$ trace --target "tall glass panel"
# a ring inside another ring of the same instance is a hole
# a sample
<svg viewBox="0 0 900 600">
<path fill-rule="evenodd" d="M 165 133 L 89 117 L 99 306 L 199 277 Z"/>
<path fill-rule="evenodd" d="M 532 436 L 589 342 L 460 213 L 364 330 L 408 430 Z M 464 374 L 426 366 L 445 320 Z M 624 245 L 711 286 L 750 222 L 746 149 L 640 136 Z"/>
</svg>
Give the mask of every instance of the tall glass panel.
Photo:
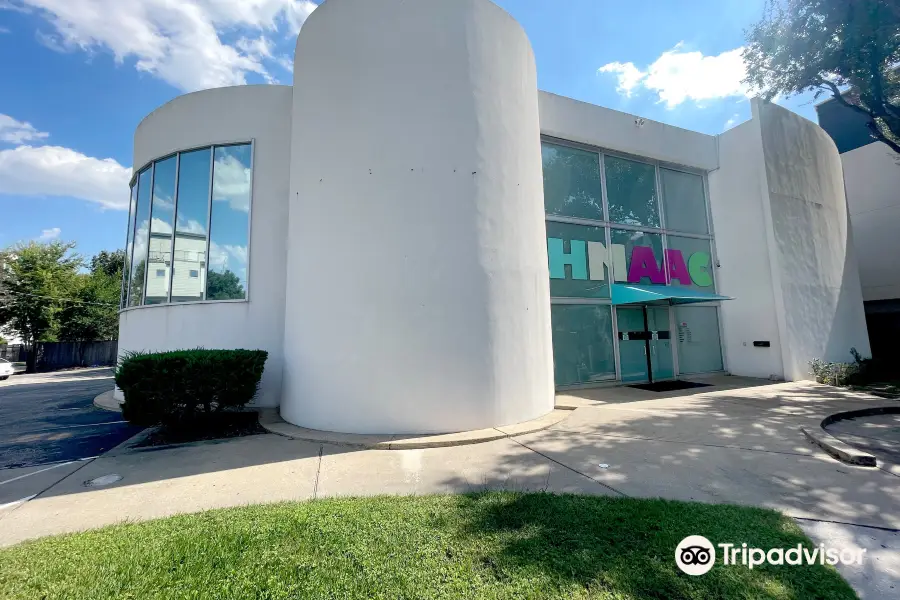
<svg viewBox="0 0 900 600">
<path fill-rule="evenodd" d="M 542 150 L 545 206 L 547 214 L 598 220 L 604 220 L 602 205 L 602 198 L 599 154 L 557 145 L 542 143 Z"/>
<path fill-rule="evenodd" d="M 611 307 L 607 305 L 557 305 L 551 305 L 555 382 L 557 386 L 572 385 L 615 379 L 615 364 L 611 312 Z"/>
<path fill-rule="evenodd" d="M 123 268 L 123 281 L 122 285 L 120 307 L 125 308 L 128 304 L 128 293 L 130 285 L 130 279 L 129 275 L 130 271 L 132 257 L 133 243 L 134 223 L 138 186 L 138 181 L 130 188 L 130 199 L 125 250 L 125 262 Z"/>
<path fill-rule="evenodd" d="M 670 235 L 667 239 L 667 259 L 669 271 L 668 276 L 671 284 L 711 293 L 715 292 L 713 277 L 713 265 L 710 239 L 688 238 Z"/>
<path fill-rule="evenodd" d="M 679 360 L 679 369 L 681 373 L 686 374 L 720 371 L 724 369 L 719 334 L 718 312 L 715 306 L 676 306 L 675 311 L 677 330 L 677 348 Z"/>
<path fill-rule="evenodd" d="M 152 173 L 152 168 L 148 168 L 138 176 L 138 189 L 135 213 L 135 227 L 130 275 L 130 288 L 128 302 L 129 306 L 140 306 L 143 300 L 144 285 L 147 261 L 150 220 Z"/>
<path fill-rule="evenodd" d="M 651 372 L 654 382 L 675 377 L 671 340 L 671 336 L 669 316 L 669 307 L 663 306 L 646 306 L 647 318 L 647 330 L 649 334 L 649 346 L 651 361 Z"/>
<path fill-rule="evenodd" d="M 203 299 L 206 279 L 206 262 L 207 234 L 212 153 L 210 148 L 180 153 L 178 184 L 178 198 L 175 228 L 175 242 L 172 260 L 172 302 L 198 301 Z"/>
<path fill-rule="evenodd" d="M 590 262 L 589 250 L 591 241 L 605 245 L 605 229 L 601 227 L 585 226 L 547 221 L 546 225 L 548 249 L 548 259 L 550 267 L 550 283 L 551 297 L 610 298 L 609 285 L 610 277 L 608 271 L 600 261 Z"/>
<path fill-rule="evenodd" d="M 251 145 L 215 147 L 212 206 L 210 227 L 209 268 L 206 295 L 207 300 L 222 300 L 245 299 L 247 295 L 249 215 L 251 202 Z"/>
<path fill-rule="evenodd" d="M 171 264 L 172 240 L 175 212 L 176 156 L 155 163 L 153 187 L 149 243 L 148 273 L 146 280 L 146 295 L 145 304 L 154 304 L 168 302 L 170 268 Z"/>
<path fill-rule="evenodd" d="M 643 307 L 627 306 L 617 306 L 617 313 L 621 381 L 631 383 L 649 381 L 649 376 L 645 317 Z"/>
<path fill-rule="evenodd" d="M 647 233 L 638 231 L 611 229 L 611 244 L 625 246 L 626 272 L 626 279 L 628 283 L 651 285 L 665 285 L 665 272 L 663 262 L 662 236 L 658 234 Z"/>
<path fill-rule="evenodd" d="M 604 156 L 608 206 L 609 204 L 609 221 L 630 225 L 659 228 L 660 224 L 656 179 L 656 166 L 611 156 Z"/>
<path fill-rule="evenodd" d="M 707 234 L 709 230 L 702 176 L 661 168 L 660 173 L 661 190 L 667 229 L 692 233 Z"/>
</svg>

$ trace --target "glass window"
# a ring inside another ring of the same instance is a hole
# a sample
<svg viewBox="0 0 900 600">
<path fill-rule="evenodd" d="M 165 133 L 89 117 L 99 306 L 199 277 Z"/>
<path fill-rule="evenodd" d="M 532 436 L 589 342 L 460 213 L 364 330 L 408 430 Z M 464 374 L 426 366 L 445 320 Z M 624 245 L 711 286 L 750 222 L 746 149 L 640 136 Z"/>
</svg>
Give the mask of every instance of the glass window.
<svg viewBox="0 0 900 600">
<path fill-rule="evenodd" d="M 626 273 L 625 278 L 617 276 L 617 280 L 637 284 L 651 285 L 652 284 L 665 285 L 665 270 L 663 264 L 662 235 L 638 231 L 611 229 L 611 246 L 619 245 L 624 246 Z"/>
<path fill-rule="evenodd" d="M 661 190 L 667 229 L 694 233 L 705 234 L 709 232 L 704 190 L 702 176 L 661 168 L 660 172 Z"/>
<path fill-rule="evenodd" d="M 602 202 L 599 154 L 573 148 L 543 143 L 542 149 L 545 207 L 548 214 L 599 220 L 604 220 Z"/>
<path fill-rule="evenodd" d="M 604 156 L 608 206 L 609 204 L 609 221 L 631 225 L 658 228 L 660 224 L 656 183 L 656 166 L 611 156 Z"/>
<path fill-rule="evenodd" d="M 599 381 L 615 379 L 615 363 L 612 330 L 611 307 L 607 305 L 563 305 L 557 304 L 551 306 L 555 382 L 557 386 L 584 384 Z"/>
<path fill-rule="evenodd" d="M 175 210 L 176 156 L 155 163 L 151 209 L 148 268 L 155 270 L 158 275 L 152 279 L 148 277 L 145 304 L 156 304 L 168 302 L 169 280 L 166 275 L 171 264 L 172 239 Z"/>
<path fill-rule="evenodd" d="M 151 199 L 152 169 L 148 168 L 138 176 L 138 189 L 135 213 L 135 227 L 130 275 L 129 306 L 139 306 L 143 300 L 144 283 L 146 272 L 146 265 L 148 250 Z"/>
<path fill-rule="evenodd" d="M 210 223 L 209 269 L 206 293 L 207 300 L 245 299 L 247 287 L 247 266 L 250 204 L 251 200 L 251 145 L 216 147 L 213 178 L 212 213 Z"/>
<path fill-rule="evenodd" d="M 195 301 L 202 300 L 205 283 L 205 278 L 198 275 L 202 272 L 205 276 L 209 200 L 210 190 L 210 175 L 212 152 L 210 148 L 180 154 L 175 242 L 172 264 L 173 271 L 172 282 L 172 302 Z M 190 276 L 193 271 L 197 276 Z"/>
<path fill-rule="evenodd" d="M 130 280 L 129 276 L 132 256 L 135 209 L 138 189 L 137 180 L 131 187 L 125 251 L 125 262 L 123 268 L 123 281 L 120 306 L 123 308 L 128 306 L 128 293 L 130 285 Z"/>
<path fill-rule="evenodd" d="M 590 261 L 591 244 L 596 243 L 602 244 L 605 249 L 605 228 L 554 222 L 546 222 L 548 258 L 550 271 L 550 288 L 552 297 L 609 298 L 609 271 L 600 260 Z"/>
<path fill-rule="evenodd" d="M 687 287 L 710 293 L 715 291 L 713 276 L 713 267 L 710 240 L 706 239 L 688 238 L 670 235 L 667 239 L 667 256 L 668 278 L 672 285 Z"/>
<path fill-rule="evenodd" d="M 719 334 L 718 312 L 715 306 L 676 306 L 675 311 L 677 330 L 677 346 L 680 372 L 684 374 L 701 373 L 724 370 Z"/>
</svg>

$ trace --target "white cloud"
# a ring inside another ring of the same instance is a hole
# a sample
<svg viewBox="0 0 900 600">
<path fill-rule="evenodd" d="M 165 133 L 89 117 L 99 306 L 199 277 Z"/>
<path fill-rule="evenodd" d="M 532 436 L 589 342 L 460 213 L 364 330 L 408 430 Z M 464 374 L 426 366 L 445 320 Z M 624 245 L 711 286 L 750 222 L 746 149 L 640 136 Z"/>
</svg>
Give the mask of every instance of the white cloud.
<svg viewBox="0 0 900 600">
<path fill-rule="evenodd" d="M 288 56 L 283 56 L 275 57 L 275 62 L 284 69 L 289 72 L 293 74 L 294 67 L 294 63 L 293 59 Z"/>
<path fill-rule="evenodd" d="M 240 265 L 246 265 L 247 261 L 247 246 L 231 245 L 225 245 L 225 249 L 230 256 Z"/>
<path fill-rule="evenodd" d="M 110 51 L 119 63 L 132 58 L 138 70 L 149 73 L 184 91 L 246 83 L 247 74 L 255 73 L 271 81 L 264 61 L 271 60 L 271 45 L 263 35 L 254 40 L 243 36 L 234 46 L 222 40 L 221 33 L 247 30 L 276 32 L 283 26 L 294 34 L 317 5 L 307 0 L 114 0 L 18 0 L 20 6 L 35 8 L 56 30 L 50 38 L 43 34 L 45 45 L 70 50 L 94 51 L 99 49 Z"/>
<path fill-rule="evenodd" d="M 646 73 L 642 72 L 632 63 L 613 62 L 605 65 L 597 71 L 601 73 L 615 73 L 617 76 L 617 92 L 629 98 L 637 86 L 641 84 L 642 80 L 646 77 Z"/>
<path fill-rule="evenodd" d="M 686 101 L 700 102 L 728 97 L 749 96 L 752 92 L 743 81 L 746 76 L 746 67 L 742 58 L 743 47 L 739 47 L 716 55 L 705 56 L 701 51 L 683 51 L 683 44 L 679 44 L 665 52 L 644 70 L 639 69 L 631 62 L 623 63 L 619 62 L 609 63 L 599 69 L 598 73 L 614 73 L 617 77 L 617 92 L 630 97 L 638 87 L 654 92 L 668 109 L 672 109 Z"/>
<path fill-rule="evenodd" d="M 8 28 L 0 26 L 0 34 L 6 34 L 11 33 L 11 30 Z"/>
<path fill-rule="evenodd" d="M 723 131 L 729 129 L 733 127 L 737 124 L 740 117 L 739 113 L 734 113 L 725 123 L 723 127 Z"/>
<path fill-rule="evenodd" d="M 31 123 L 25 122 L 21 122 L 5 114 L 0 114 L 0 141 L 15 144 L 22 144 L 26 142 L 49 138 L 49 133 L 38 131 Z"/>
<path fill-rule="evenodd" d="M 151 218 L 151 229 L 154 233 L 165 234 L 172 234 L 173 229 L 170 223 L 156 217 Z"/>
<path fill-rule="evenodd" d="M 201 235 L 206 235 L 206 226 L 194 219 L 189 219 L 186 223 L 179 217 L 177 228 L 179 233 L 185 233 Z"/>
<path fill-rule="evenodd" d="M 231 209 L 249 212 L 250 204 L 251 169 L 243 164 L 239 159 L 232 155 L 227 154 L 215 161 L 214 173 L 213 200 L 218 201 L 228 201 Z"/>
<path fill-rule="evenodd" d="M 44 229 L 38 239 L 38 240 L 43 241 L 48 241 L 58 239 L 61 233 L 61 229 L 59 227 L 55 227 L 50 229 Z"/>
<path fill-rule="evenodd" d="M 231 270 L 239 275 L 246 270 L 247 260 L 247 247 L 238 245 L 220 245 L 211 240 L 209 250 L 209 267 L 211 271 L 222 272 L 226 270 Z"/>
<path fill-rule="evenodd" d="M 54 146 L 31 147 L 27 145 L 0 151 L 0 194 L 11 194 L 25 196 L 55 196 L 76 198 L 96 203 L 108 209 L 127 210 L 129 202 L 128 191 L 131 169 L 123 166 L 111 158 L 101 159 L 90 157 L 69 148 Z"/>
</svg>

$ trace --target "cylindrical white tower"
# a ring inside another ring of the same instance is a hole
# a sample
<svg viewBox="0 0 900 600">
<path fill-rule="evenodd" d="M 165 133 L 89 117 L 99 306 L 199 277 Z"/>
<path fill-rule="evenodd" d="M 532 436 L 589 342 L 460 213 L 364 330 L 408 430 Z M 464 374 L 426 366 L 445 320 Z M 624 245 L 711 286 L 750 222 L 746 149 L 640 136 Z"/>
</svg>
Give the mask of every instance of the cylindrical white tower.
<svg viewBox="0 0 900 600">
<path fill-rule="evenodd" d="M 281 413 L 287 421 L 310 428 L 357 433 L 438 433 L 500 426 L 535 418 L 552 410 L 554 394 L 536 71 L 532 49 L 524 31 L 506 12 L 487 0 L 328 0 L 312 14 L 299 35 L 295 57 L 288 267 L 286 276 L 285 369 Z"/>
</svg>

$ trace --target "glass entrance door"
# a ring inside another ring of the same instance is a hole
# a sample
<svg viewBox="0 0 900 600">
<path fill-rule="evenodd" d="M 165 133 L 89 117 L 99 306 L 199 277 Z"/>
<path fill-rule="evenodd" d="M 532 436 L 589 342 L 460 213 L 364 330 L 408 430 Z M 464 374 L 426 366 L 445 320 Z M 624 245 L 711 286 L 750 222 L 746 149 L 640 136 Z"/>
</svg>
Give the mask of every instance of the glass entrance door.
<svg viewBox="0 0 900 600">
<path fill-rule="evenodd" d="M 671 379 L 675 377 L 671 341 L 669 314 L 669 307 L 646 306 L 645 309 L 647 313 L 647 328 L 650 334 L 649 339 L 649 346 L 652 381 Z"/>
<path fill-rule="evenodd" d="M 619 350 L 621 377 L 622 382 L 646 382 L 649 378 L 646 332 L 643 307 L 617 307 L 617 323 L 619 342 Z"/>
<path fill-rule="evenodd" d="M 673 361 L 669 320 L 669 306 L 619 306 L 617 312 L 621 382 L 639 382 L 654 381 L 675 378 Z"/>
</svg>

